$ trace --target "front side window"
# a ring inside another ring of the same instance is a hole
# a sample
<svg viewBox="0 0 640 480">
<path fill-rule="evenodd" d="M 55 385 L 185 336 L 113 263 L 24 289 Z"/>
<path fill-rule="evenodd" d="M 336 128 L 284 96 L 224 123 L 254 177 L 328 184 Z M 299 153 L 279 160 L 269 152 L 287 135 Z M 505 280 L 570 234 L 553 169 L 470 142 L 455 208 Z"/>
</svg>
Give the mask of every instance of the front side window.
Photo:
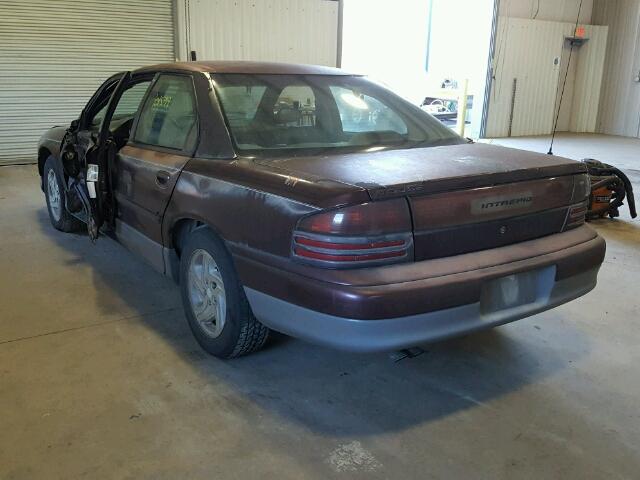
<svg viewBox="0 0 640 480">
<path fill-rule="evenodd" d="M 148 88 L 152 80 L 147 80 L 135 84 L 123 92 L 116 106 L 114 113 L 113 118 L 118 119 L 125 117 L 133 117 L 137 111 Z"/>
<path fill-rule="evenodd" d="M 145 94 L 150 85 L 151 80 L 146 80 L 134 84 L 126 89 L 122 94 L 117 104 L 110 122 L 110 130 L 124 121 L 132 120 L 139 108 Z M 108 101 L 95 115 L 91 123 L 93 127 L 97 127 L 102 123 L 108 105 Z"/>
<path fill-rule="evenodd" d="M 216 74 L 213 82 L 237 150 L 253 155 L 260 154 L 275 155 L 296 150 L 296 155 L 313 154 L 328 149 L 360 150 L 374 148 L 407 148 L 464 142 L 461 138 L 428 114 L 381 86 L 359 76 Z"/>
<path fill-rule="evenodd" d="M 150 92 L 141 111 L 135 133 L 134 141 L 139 143 L 166 148 L 181 150 L 189 149 L 195 140 L 197 127 L 197 115 L 192 80 L 187 76 L 165 74 L 160 76 Z"/>
</svg>

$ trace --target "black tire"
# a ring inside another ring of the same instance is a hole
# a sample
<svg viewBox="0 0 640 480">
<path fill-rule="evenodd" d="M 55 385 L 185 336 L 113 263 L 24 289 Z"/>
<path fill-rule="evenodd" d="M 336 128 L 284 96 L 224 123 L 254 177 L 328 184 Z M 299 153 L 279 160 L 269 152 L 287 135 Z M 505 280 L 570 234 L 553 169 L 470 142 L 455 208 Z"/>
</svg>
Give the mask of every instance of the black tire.
<svg viewBox="0 0 640 480">
<path fill-rule="evenodd" d="M 192 332 L 201 347 L 210 354 L 222 358 L 233 358 L 248 354 L 258 350 L 264 345 L 268 337 L 269 329 L 258 321 L 253 315 L 243 289 L 240 283 L 231 258 L 224 245 L 207 227 L 200 227 L 190 234 L 182 251 L 180 262 L 180 288 L 185 314 Z M 192 302 L 193 288 L 190 284 L 189 269 L 196 256 L 201 255 L 203 250 L 213 258 L 223 282 L 226 301 L 226 316 L 220 333 L 213 337 L 197 319 Z"/>
<path fill-rule="evenodd" d="M 63 232 L 73 232 L 77 231 L 82 227 L 82 223 L 70 214 L 66 209 L 66 193 L 63 186 L 65 184 L 55 168 L 55 157 L 49 156 L 45 163 L 43 171 L 43 185 L 50 221 L 54 228 Z M 58 190 L 57 199 L 57 209 L 55 208 L 56 202 L 54 192 L 50 192 L 49 174 L 54 176 Z"/>
</svg>

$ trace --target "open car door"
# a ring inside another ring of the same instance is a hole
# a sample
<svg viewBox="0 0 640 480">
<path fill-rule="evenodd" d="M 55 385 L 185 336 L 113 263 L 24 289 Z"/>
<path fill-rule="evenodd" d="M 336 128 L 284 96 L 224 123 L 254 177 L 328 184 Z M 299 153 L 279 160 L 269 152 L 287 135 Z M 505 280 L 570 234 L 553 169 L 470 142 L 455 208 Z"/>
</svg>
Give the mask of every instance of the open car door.
<svg viewBox="0 0 640 480">
<path fill-rule="evenodd" d="M 89 237 L 93 242 L 97 239 L 101 227 L 106 223 L 113 228 L 115 213 L 112 174 L 117 147 L 111 136 L 109 128 L 116 106 L 131 76 L 129 71 L 110 78 L 97 92 L 83 111 L 78 121 L 73 122 L 66 133 L 62 143 L 61 156 L 64 171 L 69 178 L 69 198 L 67 208 L 72 214 L 87 224 Z M 106 100 L 106 110 L 97 130 L 90 124 L 96 111 L 104 107 Z"/>
</svg>

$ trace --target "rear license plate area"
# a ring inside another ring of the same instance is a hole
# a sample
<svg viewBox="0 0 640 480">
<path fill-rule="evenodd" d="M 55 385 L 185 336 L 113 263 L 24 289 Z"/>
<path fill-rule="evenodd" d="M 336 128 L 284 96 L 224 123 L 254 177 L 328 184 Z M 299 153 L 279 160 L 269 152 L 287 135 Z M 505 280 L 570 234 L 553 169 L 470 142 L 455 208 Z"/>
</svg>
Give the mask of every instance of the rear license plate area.
<svg viewBox="0 0 640 480">
<path fill-rule="evenodd" d="M 482 287 L 480 301 L 480 309 L 483 314 L 515 308 L 540 301 L 549 297 L 555 278 L 555 265 L 544 268 L 522 272 L 501 277 L 486 282 Z"/>
</svg>

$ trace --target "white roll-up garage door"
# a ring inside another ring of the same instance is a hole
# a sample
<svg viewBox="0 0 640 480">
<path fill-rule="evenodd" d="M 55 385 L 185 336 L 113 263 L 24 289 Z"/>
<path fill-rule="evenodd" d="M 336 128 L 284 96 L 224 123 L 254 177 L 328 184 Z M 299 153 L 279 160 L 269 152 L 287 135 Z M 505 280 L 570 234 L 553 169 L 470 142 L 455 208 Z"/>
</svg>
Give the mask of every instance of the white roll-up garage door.
<svg viewBox="0 0 640 480">
<path fill-rule="evenodd" d="M 174 61 L 174 42 L 173 9 L 171 0 L 13 0 L 0 0 L 0 164 L 36 161 L 36 144 L 39 137 L 46 129 L 54 125 L 66 125 L 77 117 L 91 95 L 105 79 L 116 72 L 133 69 L 144 65 Z"/>
</svg>

